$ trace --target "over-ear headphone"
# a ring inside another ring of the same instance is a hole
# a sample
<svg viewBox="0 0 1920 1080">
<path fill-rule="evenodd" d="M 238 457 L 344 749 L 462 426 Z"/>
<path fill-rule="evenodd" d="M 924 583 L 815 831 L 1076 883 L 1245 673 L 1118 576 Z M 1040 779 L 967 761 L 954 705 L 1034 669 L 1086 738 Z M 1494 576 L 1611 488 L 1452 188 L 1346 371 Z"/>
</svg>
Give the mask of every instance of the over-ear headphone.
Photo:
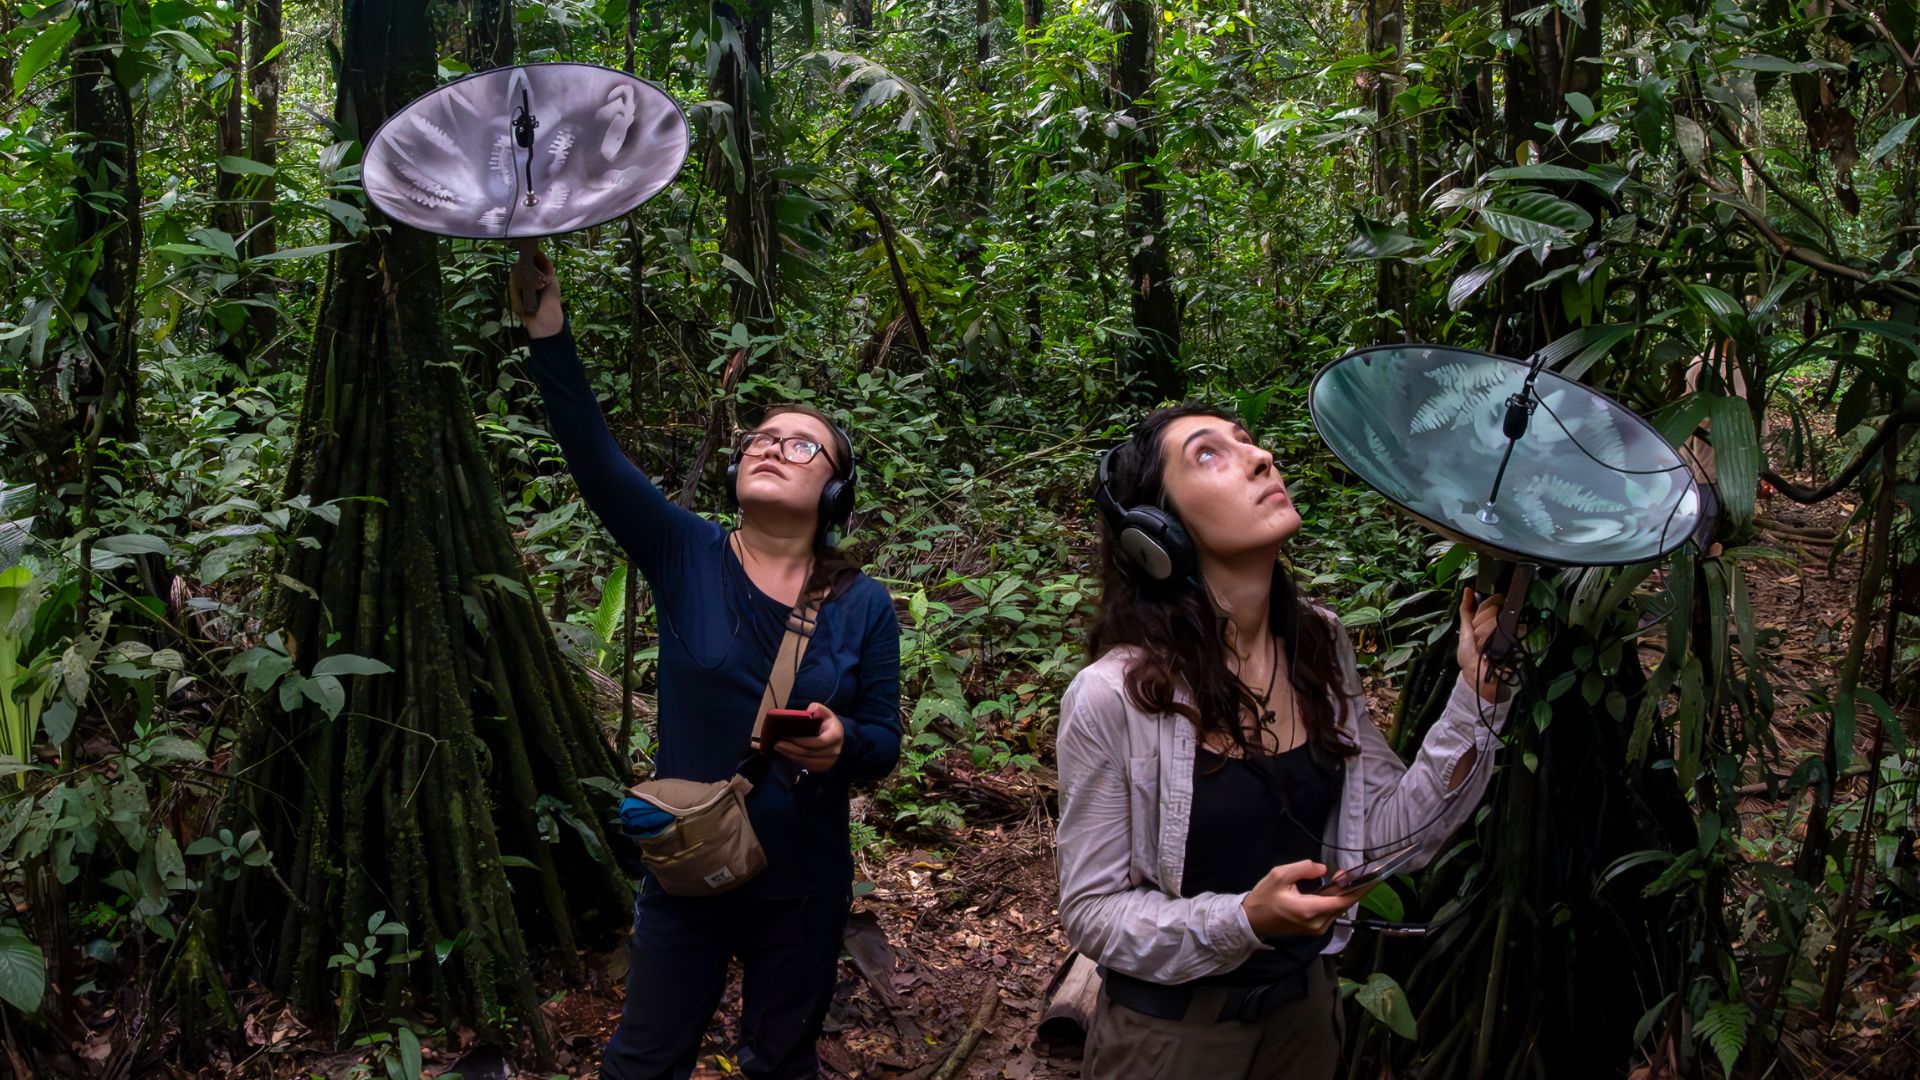
<svg viewBox="0 0 1920 1080">
<path fill-rule="evenodd" d="M 1176 515 L 1169 510 L 1156 506 L 1121 507 L 1109 488 L 1109 462 L 1116 448 L 1110 448 L 1100 456 L 1092 495 L 1114 535 L 1125 559 L 1153 581 L 1186 580 L 1194 574 L 1196 562 L 1192 541 Z"/>
<path fill-rule="evenodd" d="M 834 466 L 834 474 L 822 487 L 818 508 L 820 527 L 824 532 L 844 532 L 855 510 L 858 461 L 851 439 L 846 430 L 837 424 L 830 424 L 836 444 L 828 458 Z M 738 442 L 731 449 L 725 476 L 725 491 L 731 506 L 739 506 L 737 487 L 741 456 Z M 846 459 L 843 466 L 839 460 L 843 452 Z"/>
</svg>

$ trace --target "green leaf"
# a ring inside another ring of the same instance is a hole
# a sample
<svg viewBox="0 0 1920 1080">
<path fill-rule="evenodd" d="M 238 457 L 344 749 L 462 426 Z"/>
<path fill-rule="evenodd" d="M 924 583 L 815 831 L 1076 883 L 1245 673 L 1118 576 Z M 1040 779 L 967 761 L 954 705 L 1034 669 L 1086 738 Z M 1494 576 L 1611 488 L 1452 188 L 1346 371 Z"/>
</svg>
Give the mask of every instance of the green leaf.
<svg viewBox="0 0 1920 1080">
<path fill-rule="evenodd" d="M 1873 166 L 1899 148 L 1906 140 L 1916 123 L 1920 123 L 1920 117 L 1910 117 L 1895 126 L 1876 142 L 1866 161 L 1868 167 Z"/>
<path fill-rule="evenodd" d="M 1583 182 L 1608 191 L 1612 185 L 1611 179 L 1582 170 L 1560 165 L 1537 163 L 1528 165 L 1507 167 L 1493 170 L 1486 174 L 1486 179 L 1545 182 Z"/>
<path fill-rule="evenodd" d="M 1698 122 L 1684 115 L 1675 115 L 1673 119 L 1676 139 L 1687 162 L 1698 167 L 1704 160 L 1709 148 L 1709 140 L 1705 131 Z"/>
<path fill-rule="evenodd" d="M 124 555 L 150 554 L 171 555 L 171 550 L 166 540 L 158 536 L 142 534 L 123 534 L 99 539 L 95 545 L 96 549 Z"/>
<path fill-rule="evenodd" d="M 627 563 L 621 562 L 610 571 L 605 580 L 600 600 L 591 618 L 591 629 L 602 642 L 611 643 L 623 620 L 628 586 Z"/>
<path fill-rule="evenodd" d="M 210 68 L 220 66 L 218 59 L 194 37 L 182 31 L 176 30 L 158 30 L 151 36 L 156 39 L 163 39 L 173 42 L 175 47 L 197 65 Z"/>
<path fill-rule="evenodd" d="M 317 675 L 300 683 L 300 693 L 319 706 L 329 719 L 337 718 L 345 703 L 345 689 L 336 675 Z"/>
<path fill-rule="evenodd" d="M 1355 213 L 1353 220 L 1357 236 L 1344 248 L 1347 254 L 1355 257 L 1373 259 L 1392 257 L 1422 248 L 1420 241 L 1383 223 Z"/>
<path fill-rule="evenodd" d="M 1683 879 L 1700 858 L 1698 849 L 1688 849 L 1673 860 L 1655 880 L 1644 887 L 1641 893 L 1642 897 L 1650 898 L 1671 890 Z"/>
<path fill-rule="evenodd" d="M 1749 402 L 1741 398 L 1721 395 L 1709 395 L 1709 416 L 1712 422 L 1711 439 L 1715 453 L 1716 487 L 1726 513 L 1737 529 L 1744 529 L 1751 524 L 1759 477 L 1760 451 Z"/>
<path fill-rule="evenodd" d="M 275 167 L 246 158 L 231 156 L 223 156 L 218 159 L 219 170 L 232 174 L 270 176 L 276 173 Z"/>
<path fill-rule="evenodd" d="M 74 705 L 64 697 L 46 707 L 40 718 L 47 741 L 57 746 L 65 741 L 73 729 L 77 715 Z"/>
<path fill-rule="evenodd" d="M 44 996 L 47 980 L 44 954 L 41 949 L 15 926 L 0 926 L 0 999 L 27 1015 L 37 1011 Z"/>
<path fill-rule="evenodd" d="M 222 253 L 212 248 L 197 244 L 185 243 L 165 243 L 151 246 L 150 251 L 193 258 L 220 257 Z"/>
<path fill-rule="evenodd" d="M 421 1045 L 417 1036 L 410 1027 L 399 1028 L 397 1041 L 399 1049 L 401 1066 L 406 1080 L 417 1080 L 422 1075 L 423 1063 Z"/>
<path fill-rule="evenodd" d="M 1886 740 L 1895 756 L 1903 756 L 1907 749 L 1906 733 L 1900 719 L 1882 695 L 1871 688 L 1860 687 L 1855 690 L 1856 697 L 1870 706 L 1885 731 Z"/>
<path fill-rule="evenodd" d="M 160 735 L 147 740 L 144 744 L 150 759 L 163 762 L 204 762 L 208 760 L 204 748 L 192 740 L 176 735 Z"/>
<path fill-rule="evenodd" d="M 1752 331 L 1752 324 L 1748 313 L 1742 304 L 1724 291 L 1709 285 L 1688 283 L 1682 286 L 1682 291 L 1690 297 L 1703 309 L 1714 326 L 1722 335 L 1738 339 L 1749 336 Z"/>
<path fill-rule="evenodd" d="M 1482 211 L 1482 220 L 1499 235 L 1525 247 L 1559 243 L 1570 239 L 1569 233 L 1591 227 L 1592 217 L 1582 208 L 1567 200 L 1545 192 L 1527 191 L 1515 194 L 1497 207 L 1490 207 Z"/>
<path fill-rule="evenodd" d="M 334 251 L 349 246 L 351 242 L 338 242 L 277 250 L 254 257 L 250 261 L 255 263 L 305 258 Z"/>
<path fill-rule="evenodd" d="M 1709 1045 L 1720 1061 L 1723 1071 L 1728 1075 L 1732 1075 L 1734 1067 L 1746 1043 L 1753 1015 L 1744 1003 L 1716 1002 L 1710 1005 L 1696 1029 L 1697 1036 Z"/>
<path fill-rule="evenodd" d="M 1729 62 L 1724 66 L 1734 69 L 1765 73 L 1808 73 L 1816 69 L 1816 64 L 1792 61 L 1780 57 L 1762 54 L 1742 57 Z"/>
<path fill-rule="evenodd" d="M 1417 1038 L 1417 1026 L 1413 1011 L 1398 983 L 1389 975 L 1383 972 L 1375 972 L 1356 991 L 1356 998 L 1365 1009 L 1396 1035 L 1410 1039 Z"/>
<path fill-rule="evenodd" d="M 79 24 L 78 16 L 71 16 L 49 26 L 40 32 L 21 54 L 14 73 L 13 94 L 17 96 L 22 93 L 35 76 L 60 55 L 67 42 L 77 31 Z"/>
<path fill-rule="evenodd" d="M 1404 902 L 1388 882 L 1382 881 L 1377 884 L 1366 893 L 1360 902 L 1360 906 L 1386 920 L 1394 922 L 1400 921 L 1404 916 Z"/>
<path fill-rule="evenodd" d="M 1849 765 L 1857 726 L 1857 703 L 1853 696 L 1847 693 L 1840 693 L 1831 700 L 1831 710 L 1833 718 L 1832 731 L 1836 775 L 1843 774 Z"/>
<path fill-rule="evenodd" d="M 1489 263 L 1476 266 L 1454 280 L 1448 291 L 1448 307 L 1457 311 L 1473 297 L 1486 283 L 1499 274 L 1502 265 L 1498 263 Z"/>
<path fill-rule="evenodd" d="M 311 674 L 316 679 L 322 676 L 359 675 L 375 675 L 391 673 L 394 669 L 385 663 L 371 658 L 353 654 L 337 654 L 320 659 L 315 665 Z"/>
<path fill-rule="evenodd" d="M 1621 342 L 1633 336 L 1639 324 L 1600 324 L 1579 328 L 1542 348 L 1537 356 L 1546 367 L 1554 368 L 1567 378 L 1578 380 L 1591 367 Z"/>
</svg>

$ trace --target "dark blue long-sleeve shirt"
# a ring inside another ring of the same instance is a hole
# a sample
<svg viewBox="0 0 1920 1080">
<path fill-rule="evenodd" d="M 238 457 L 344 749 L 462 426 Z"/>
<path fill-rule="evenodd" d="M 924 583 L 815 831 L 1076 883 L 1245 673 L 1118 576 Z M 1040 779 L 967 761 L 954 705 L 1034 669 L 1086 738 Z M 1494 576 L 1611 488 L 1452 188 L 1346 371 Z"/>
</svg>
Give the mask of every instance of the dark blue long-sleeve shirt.
<svg viewBox="0 0 1920 1080">
<path fill-rule="evenodd" d="M 752 584 L 721 527 L 671 502 L 617 447 L 591 389 L 569 330 L 531 342 L 531 370 L 546 405 L 548 427 L 561 448 L 582 495 L 651 584 L 659 623 L 657 777 L 710 781 L 729 778 L 748 752 L 750 734 L 790 609 Z M 891 598 L 880 583 L 861 573 L 833 593 L 820 612 L 785 708 L 824 703 L 840 717 L 846 738 L 836 765 L 825 773 L 807 774 L 780 757 L 748 799 L 749 814 L 769 861 L 765 872 L 737 892 L 767 898 L 797 896 L 819 886 L 842 887 L 850 880 L 849 784 L 884 778 L 898 761 L 901 738 L 899 711 L 899 626 Z"/>
</svg>

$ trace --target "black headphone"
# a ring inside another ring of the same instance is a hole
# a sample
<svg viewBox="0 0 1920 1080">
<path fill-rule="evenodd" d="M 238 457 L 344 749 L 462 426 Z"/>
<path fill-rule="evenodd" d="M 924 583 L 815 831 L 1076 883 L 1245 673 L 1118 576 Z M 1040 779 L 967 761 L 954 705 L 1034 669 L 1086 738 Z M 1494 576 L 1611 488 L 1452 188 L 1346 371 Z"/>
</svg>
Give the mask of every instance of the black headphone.
<svg viewBox="0 0 1920 1080">
<path fill-rule="evenodd" d="M 1098 463 L 1093 498 L 1115 536 L 1123 557 L 1148 578 L 1159 582 L 1188 580 L 1195 573 L 1196 559 L 1192 541 L 1176 515 L 1168 509 L 1156 506 L 1121 507 L 1109 488 L 1109 462 L 1117 447 L 1103 452 Z"/>
<path fill-rule="evenodd" d="M 845 429 L 836 424 L 830 424 L 836 444 L 828 462 L 834 465 L 834 474 L 822 487 L 818 509 L 820 527 L 823 532 L 844 532 L 855 510 L 858 457 L 853 450 L 852 441 Z M 725 490 L 730 506 L 738 507 L 737 483 L 742 454 L 740 444 L 738 440 L 731 449 L 725 476 Z M 843 468 L 837 459 L 843 448 L 847 459 Z"/>
</svg>

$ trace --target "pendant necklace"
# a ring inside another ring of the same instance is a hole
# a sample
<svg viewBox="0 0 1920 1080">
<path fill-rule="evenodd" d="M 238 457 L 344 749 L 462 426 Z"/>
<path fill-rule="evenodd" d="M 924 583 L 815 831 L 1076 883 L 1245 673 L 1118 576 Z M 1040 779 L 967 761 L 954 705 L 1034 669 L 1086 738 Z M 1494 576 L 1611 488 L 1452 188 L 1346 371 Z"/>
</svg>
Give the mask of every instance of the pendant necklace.
<svg viewBox="0 0 1920 1080">
<path fill-rule="evenodd" d="M 1277 681 L 1278 662 L 1280 658 L 1278 638 L 1272 637 L 1272 658 L 1269 679 L 1262 701 L 1263 711 L 1260 718 L 1261 727 L 1264 729 L 1275 721 L 1275 713 L 1271 706 L 1272 697 Z"/>
</svg>

